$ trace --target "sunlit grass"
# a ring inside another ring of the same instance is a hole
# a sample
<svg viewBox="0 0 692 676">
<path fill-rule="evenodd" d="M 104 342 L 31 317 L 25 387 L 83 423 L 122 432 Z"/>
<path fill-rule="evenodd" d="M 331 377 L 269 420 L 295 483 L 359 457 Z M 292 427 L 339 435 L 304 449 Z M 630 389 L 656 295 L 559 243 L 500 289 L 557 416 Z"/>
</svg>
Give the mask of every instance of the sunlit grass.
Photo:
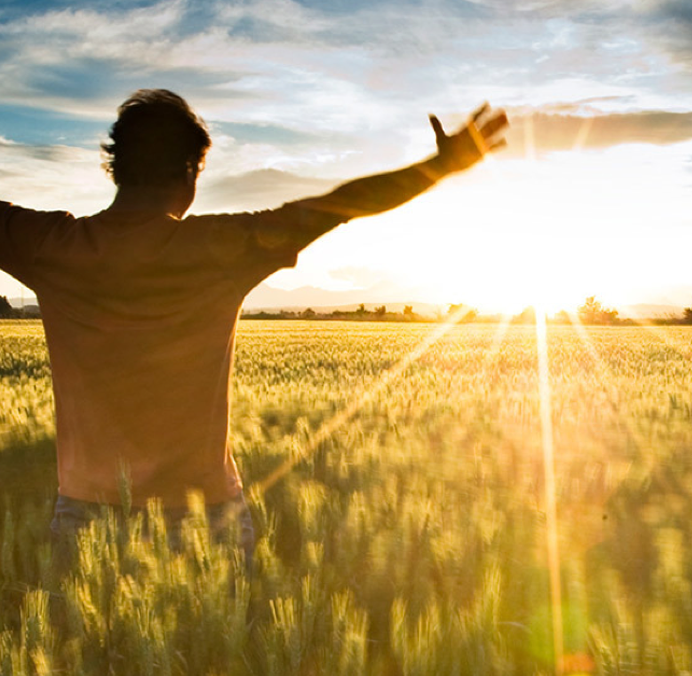
<svg viewBox="0 0 692 676">
<path fill-rule="evenodd" d="M 547 563 L 549 568 L 552 627 L 556 674 L 562 674 L 564 652 L 561 581 L 555 469 L 551 390 L 545 309 L 539 305 L 536 309 L 536 338 L 540 407 L 540 418 L 544 471 L 544 486 L 546 521 Z"/>
<path fill-rule="evenodd" d="M 407 368 L 447 334 L 463 317 L 468 309 L 461 307 L 446 318 L 444 322 L 433 330 L 408 352 L 403 354 L 392 366 L 382 371 L 374 381 L 370 382 L 348 402 L 346 406 L 324 422 L 319 429 L 309 435 L 307 442 L 289 459 L 261 483 L 260 490 L 266 491 L 290 471 L 297 463 L 313 454 L 319 446 L 332 436 L 336 431 L 344 425 L 372 398 L 394 383 L 403 375 Z M 491 360 L 500 348 L 501 342 L 509 323 L 509 317 L 499 323 L 487 359 Z"/>
<path fill-rule="evenodd" d="M 692 477 L 692 377 L 684 352 L 670 349 L 648 330 L 634 327 L 602 328 L 456 325 L 437 337 L 434 326 L 354 323 L 248 322 L 240 325 L 233 416 L 234 441 L 258 535 L 254 574 L 248 580 L 233 535 L 216 544 L 207 535 L 200 503 L 195 501 L 180 551 L 169 551 L 157 506 L 152 503 L 149 532 L 141 515 L 124 532 L 112 518 L 99 521 L 80 538 L 80 563 L 72 575 L 60 582 L 51 577 L 48 525 L 55 488 L 54 471 L 40 445 L 53 440 L 45 347 L 39 325 L 3 325 L 0 387 L 17 388 L 16 410 L 4 409 L 0 474 L 25 478 L 21 491 L 4 482 L 0 539 L 0 674 L 39 673 L 189 674 L 551 674 L 683 673 L 692 666 L 690 588 Z M 685 346 L 692 331 L 680 326 L 666 333 L 672 344 Z M 313 437 L 356 402 L 350 416 L 316 442 Z M 270 484 L 266 481 L 285 465 L 291 468 Z"/>
</svg>

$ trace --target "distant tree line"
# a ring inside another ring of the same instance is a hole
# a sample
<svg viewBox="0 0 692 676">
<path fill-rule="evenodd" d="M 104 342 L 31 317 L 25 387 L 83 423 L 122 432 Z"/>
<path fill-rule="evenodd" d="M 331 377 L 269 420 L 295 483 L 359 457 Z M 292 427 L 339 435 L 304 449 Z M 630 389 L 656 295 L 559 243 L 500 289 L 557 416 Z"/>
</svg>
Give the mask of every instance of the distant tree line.
<svg viewBox="0 0 692 676">
<path fill-rule="evenodd" d="M 375 306 L 373 310 L 368 310 L 363 302 L 354 310 L 336 310 L 329 312 L 318 312 L 309 307 L 301 311 L 281 310 L 277 312 L 243 312 L 242 317 L 246 319 L 272 320 L 276 319 L 291 320 L 309 319 L 320 320 L 362 321 L 417 322 L 452 321 L 459 323 L 495 323 L 505 320 L 503 316 L 496 314 L 482 316 L 476 308 L 463 304 L 450 304 L 446 314 L 438 312 L 436 316 L 422 315 L 415 312 L 412 305 L 405 305 L 401 312 L 388 311 L 386 305 Z M 638 322 L 628 318 L 620 318 L 617 310 L 606 307 L 594 296 L 588 296 L 574 314 L 563 310 L 548 319 L 549 323 L 560 324 L 569 324 L 576 320 L 585 325 L 634 325 Z M 36 305 L 30 305 L 24 308 L 14 308 L 6 296 L 0 296 L 0 319 L 40 318 L 40 308 Z M 671 316 L 646 320 L 650 323 L 661 325 L 692 325 L 692 307 L 685 307 L 682 316 Z M 535 324 L 537 319 L 534 307 L 528 307 L 510 318 L 511 324 Z"/>
<path fill-rule="evenodd" d="M 299 320 L 303 319 L 349 321 L 378 321 L 401 322 L 429 322 L 436 321 L 435 317 L 425 316 L 414 312 L 412 305 L 406 305 L 401 312 L 388 311 L 385 305 L 377 306 L 372 310 L 366 309 L 365 304 L 361 304 L 354 310 L 336 310 L 329 312 L 318 312 L 309 307 L 299 312 L 282 310 L 277 312 L 243 312 L 242 319 L 278 319 Z"/>
<path fill-rule="evenodd" d="M 461 303 L 450 304 L 446 313 L 438 312 L 435 317 L 416 313 L 411 305 L 406 305 L 401 313 L 388 311 L 385 305 L 375 306 L 373 310 L 367 310 L 365 304 L 360 304 L 356 310 L 336 310 L 329 312 L 318 312 L 311 308 L 300 311 L 256 312 L 244 312 L 242 316 L 246 319 L 300 319 L 362 321 L 421 322 L 445 321 L 459 323 L 498 323 L 507 320 L 506 316 L 498 314 L 482 314 L 474 307 Z M 577 321 L 584 325 L 619 326 L 632 326 L 642 322 L 627 318 L 621 318 L 617 309 L 607 307 L 594 296 L 589 296 L 573 313 L 563 310 L 546 319 L 550 324 L 571 324 Z M 647 323 L 661 325 L 692 325 L 692 307 L 686 307 L 682 316 L 673 316 L 641 320 Z M 536 323 L 536 310 L 530 306 L 509 318 L 510 323 L 518 325 L 532 325 Z"/>
<path fill-rule="evenodd" d="M 9 300 L 6 296 L 0 296 L 0 319 L 16 319 L 29 318 L 34 319 L 40 317 L 40 311 L 37 305 L 31 305 L 24 308 L 16 308 L 12 306 Z"/>
</svg>

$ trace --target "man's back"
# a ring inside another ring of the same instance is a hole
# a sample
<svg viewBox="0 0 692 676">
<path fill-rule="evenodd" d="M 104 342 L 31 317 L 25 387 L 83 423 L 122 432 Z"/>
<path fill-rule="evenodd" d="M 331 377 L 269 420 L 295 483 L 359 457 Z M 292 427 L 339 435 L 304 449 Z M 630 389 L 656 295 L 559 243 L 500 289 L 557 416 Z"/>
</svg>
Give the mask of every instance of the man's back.
<svg viewBox="0 0 692 676">
<path fill-rule="evenodd" d="M 124 468 L 131 476 L 134 505 L 143 505 L 148 497 L 159 496 L 167 507 L 184 506 L 188 489 L 202 490 L 208 503 L 222 502 L 236 496 L 242 487 L 228 446 L 228 388 L 236 320 L 242 300 L 250 287 L 271 271 L 295 261 L 295 252 L 259 248 L 251 234 L 264 222 L 263 215 L 207 216 L 182 219 L 139 212 L 102 212 L 92 217 L 75 219 L 70 214 L 36 212 L 2 204 L 0 214 L 9 226 L 36 233 L 33 253 L 24 270 L 14 271 L 35 289 L 42 311 L 53 371 L 56 405 L 60 494 L 89 502 L 119 503 L 118 480 Z"/>
</svg>

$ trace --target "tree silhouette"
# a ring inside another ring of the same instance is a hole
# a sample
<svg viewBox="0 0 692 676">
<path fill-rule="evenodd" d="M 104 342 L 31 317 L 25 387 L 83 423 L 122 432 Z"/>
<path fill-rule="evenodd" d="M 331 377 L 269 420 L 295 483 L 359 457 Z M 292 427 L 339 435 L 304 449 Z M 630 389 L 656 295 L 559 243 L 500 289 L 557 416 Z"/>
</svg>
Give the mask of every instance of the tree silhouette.
<svg viewBox="0 0 692 676">
<path fill-rule="evenodd" d="M 595 296 L 589 296 L 585 301 L 583 305 L 578 308 L 578 315 L 582 324 L 612 324 L 616 322 L 618 313 L 617 310 L 605 308 L 600 301 L 596 300 Z"/>
<path fill-rule="evenodd" d="M 0 318 L 8 318 L 13 317 L 15 313 L 14 309 L 10 303 L 6 296 L 0 296 Z"/>
<path fill-rule="evenodd" d="M 454 318 L 454 322 L 472 322 L 478 317 L 478 310 L 463 303 L 459 304 L 450 304 L 447 313 L 448 318 Z"/>
<path fill-rule="evenodd" d="M 511 322 L 515 324 L 536 324 L 536 312 L 534 306 L 528 306 L 520 313 L 512 317 Z"/>
</svg>

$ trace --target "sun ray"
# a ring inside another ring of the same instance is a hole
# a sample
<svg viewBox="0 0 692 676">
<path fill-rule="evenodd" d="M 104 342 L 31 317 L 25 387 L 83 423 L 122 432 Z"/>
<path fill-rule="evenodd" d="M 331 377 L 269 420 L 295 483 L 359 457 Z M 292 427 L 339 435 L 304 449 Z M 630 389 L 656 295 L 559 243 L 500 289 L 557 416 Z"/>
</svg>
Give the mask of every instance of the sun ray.
<svg viewBox="0 0 692 676">
<path fill-rule="evenodd" d="M 544 483 L 546 522 L 546 532 L 552 616 L 552 627 L 556 674 L 560 675 L 562 670 L 564 651 L 561 583 L 560 578 L 560 559 L 558 529 L 553 431 L 552 420 L 552 409 L 547 338 L 546 316 L 543 306 L 536 307 L 536 329 L 538 364 L 541 432 L 544 466 Z"/>
<path fill-rule="evenodd" d="M 505 337 L 511 321 L 511 314 L 502 314 L 498 328 L 494 336 L 493 341 L 490 348 L 488 358 L 489 359 L 499 354 L 500 347 Z"/>
<path fill-rule="evenodd" d="M 577 133 L 572 149 L 573 151 L 577 151 L 581 150 L 584 146 L 593 125 L 594 117 L 588 117 L 583 120 Z"/>
<path fill-rule="evenodd" d="M 598 372 L 600 382 L 608 382 L 612 377 L 613 371 L 598 352 L 593 343 L 579 317 L 576 313 L 570 311 L 569 315 L 572 325 L 576 331 L 590 355 Z M 639 442 L 640 436 L 632 426 L 628 418 L 622 416 L 617 403 L 609 395 L 607 399 L 613 413 L 626 433 L 628 442 L 640 452 L 640 456 L 647 459 L 647 467 L 648 471 L 654 471 L 657 466 L 656 458 L 654 453 L 645 451 L 645 447 Z M 643 323 L 637 324 L 638 328 L 649 328 L 655 337 L 684 358 L 689 358 L 692 346 L 675 344 L 658 330 L 662 328 Z"/>
<path fill-rule="evenodd" d="M 633 321 L 636 326 L 650 331 L 655 338 L 681 355 L 689 359 L 692 354 L 692 343 L 677 342 L 673 339 L 676 334 L 674 327 L 663 325 L 656 325 L 638 318 L 634 318 Z"/>
<path fill-rule="evenodd" d="M 315 431 L 300 452 L 287 460 L 266 478 L 258 483 L 257 489 L 261 493 L 265 492 L 293 470 L 296 464 L 304 460 L 314 453 L 322 443 L 332 436 L 335 432 L 352 418 L 371 398 L 404 372 L 408 366 L 420 357 L 433 345 L 440 340 L 455 326 L 465 313 L 466 308 L 462 307 L 452 314 L 417 346 L 377 378 L 375 382 L 371 383 L 352 399 L 346 407 L 336 414 Z M 491 358 L 498 351 L 509 322 L 507 317 L 507 321 L 499 323 L 488 357 Z"/>
<path fill-rule="evenodd" d="M 614 370 L 610 367 L 594 345 L 586 329 L 582 323 L 577 313 L 569 312 L 568 314 L 572 325 L 593 361 L 600 382 L 605 383 L 610 381 L 614 374 Z M 607 400 L 614 418 L 617 418 L 619 425 L 624 429 L 628 443 L 641 452 L 640 456 L 648 460 L 648 469 L 652 471 L 655 467 L 655 459 L 652 453 L 644 452 L 639 440 L 639 436 L 627 417 L 623 416 L 618 404 L 611 396 L 607 396 Z"/>
<path fill-rule="evenodd" d="M 507 314 L 502 314 L 498 323 L 489 347 L 480 367 L 484 372 L 490 367 L 495 366 L 494 362 L 500 354 L 500 350 L 510 325 L 511 321 L 511 315 Z M 449 393 L 449 397 L 457 396 L 457 392 L 461 391 L 462 386 L 461 384 L 454 390 L 450 389 Z M 478 400 L 475 406 L 474 415 L 481 413 L 481 406 L 482 400 Z M 458 462 L 462 462 L 461 457 Z"/>
<path fill-rule="evenodd" d="M 640 328 L 649 330 L 655 338 L 676 352 L 682 357 L 689 358 L 692 356 L 692 343 L 679 343 L 673 340 L 670 331 L 671 327 L 661 326 L 656 326 L 649 323 L 633 320 L 635 325 Z M 610 370 L 596 349 L 578 315 L 574 311 L 570 311 L 568 314 L 573 327 L 583 342 L 594 362 L 602 372 Z"/>
<path fill-rule="evenodd" d="M 533 115 L 527 115 L 524 119 L 525 154 L 525 159 L 530 162 L 535 161 L 536 157 L 534 123 Z"/>
<path fill-rule="evenodd" d="M 601 382 L 608 382 L 612 375 L 610 367 L 599 353 L 589 335 L 578 314 L 573 311 L 569 311 L 568 316 L 572 326 L 576 332 L 590 356 L 598 373 L 597 374 Z M 636 437 L 627 420 L 623 422 L 619 413 L 617 403 L 609 396 L 607 400 L 611 407 L 612 411 L 624 425 L 628 435 L 628 440 L 637 445 Z"/>
</svg>

